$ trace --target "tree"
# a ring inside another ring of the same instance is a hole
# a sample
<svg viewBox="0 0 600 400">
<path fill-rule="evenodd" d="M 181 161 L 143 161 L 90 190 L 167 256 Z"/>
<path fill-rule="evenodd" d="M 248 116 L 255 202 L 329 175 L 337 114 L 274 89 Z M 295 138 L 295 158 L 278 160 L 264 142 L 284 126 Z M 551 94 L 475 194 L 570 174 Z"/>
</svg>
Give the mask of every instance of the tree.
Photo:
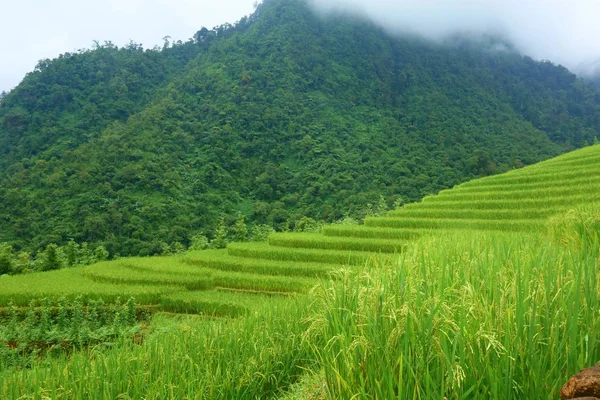
<svg viewBox="0 0 600 400">
<path fill-rule="evenodd" d="M 8 274 L 12 272 L 13 266 L 13 250 L 12 246 L 11 246 L 6 243 L 0 243 L 0 275 Z"/>
<path fill-rule="evenodd" d="M 41 266 L 42 271 L 47 271 L 59 269 L 61 268 L 60 260 L 58 254 L 58 246 L 55 244 L 48 244 L 43 254 L 43 258 Z"/>
<path fill-rule="evenodd" d="M 243 242 L 247 240 L 247 236 L 248 232 L 244 216 L 239 213 L 234 225 L 231 230 L 233 235 L 231 235 L 233 240 L 239 242 Z"/>
<path fill-rule="evenodd" d="M 72 267 L 76 265 L 80 262 L 79 251 L 79 245 L 75 241 L 71 239 L 62 249 L 62 251 L 65 257 L 65 262 L 67 267 Z"/>
<path fill-rule="evenodd" d="M 219 221 L 214 234 L 213 239 L 210 244 L 210 248 L 218 249 L 227 247 L 228 242 L 227 227 L 225 223 L 225 218 L 222 216 Z"/>
<path fill-rule="evenodd" d="M 108 259 L 110 255 L 106 248 L 102 245 L 95 247 L 94 254 L 94 258 L 96 262 L 104 261 Z"/>
</svg>

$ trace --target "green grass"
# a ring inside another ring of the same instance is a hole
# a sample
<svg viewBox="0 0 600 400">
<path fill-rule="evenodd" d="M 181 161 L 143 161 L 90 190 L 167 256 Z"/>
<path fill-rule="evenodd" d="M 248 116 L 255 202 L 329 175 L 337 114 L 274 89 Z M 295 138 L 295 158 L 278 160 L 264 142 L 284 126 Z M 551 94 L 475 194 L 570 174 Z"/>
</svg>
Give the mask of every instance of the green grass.
<svg viewBox="0 0 600 400">
<path fill-rule="evenodd" d="M 300 263 L 236 257 L 228 255 L 226 250 L 207 250 L 203 251 L 192 251 L 187 254 L 184 261 L 189 264 L 205 267 L 217 270 L 241 272 L 255 274 L 287 276 L 310 277 L 328 277 L 333 269 L 338 266 L 334 264 L 316 263 Z"/>
<path fill-rule="evenodd" d="M 423 230 L 409 229 L 404 230 L 398 229 L 391 230 L 386 228 L 382 228 L 370 227 L 362 225 L 350 225 L 346 226 L 342 225 L 329 225 L 323 227 L 323 234 L 326 236 L 335 236 L 372 239 L 372 238 L 408 240 L 415 239 L 428 232 Z"/>
<path fill-rule="evenodd" d="M 571 374 L 596 363 L 600 356 L 600 326 L 597 264 L 598 250 L 587 254 L 568 251 L 549 244 L 546 237 L 498 233 L 457 232 L 450 236 L 425 239 L 403 255 L 398 263 L 358 271 L 345 270 L 333 286 L 325 285 L 315 292 L 318 310 L 309 335 L 315 343 L 313 347 L 321 369 L 312 372 L 324 374 L 331 398 L 467 399 L 480 398 L 505 399 L 553 399 Z"/>
<path fill-rule="evenodd" d="M 228 247 L 228 254 L 233 256 L 283 261 L 328 263 L 344 265 L 362 265 L 376 257 L 390 259 L 389 255 L 380 255 L 368 252 L 334 250 L 312 249 L 286 248 L 271 246 L 264 243 L 231 243 Z"/>
<path fill-rule="evenodd" d="M 245 317 L 234 319 L 200 319 L 196 316 L 175 318 L 159 313 L 151 323 L 151 332 L 140 346 L 125 340 L 110 349 L 89 349 L 46 362 L 43 368 L 33 368 L 0 374 L 0 398 L 15 399 L 24 396 L 35 399 L 49 398 L 98 399 L 242 399 L 273 398 L 298 380 L 305 369 L 314 366 L 309 357 L 308 345 L 298 333 L 305 329 L 306 299 L 292 299 L 283 303 L 275 303 Z"/>
<path fill-rule="evenodd" d="M 171 286 L 141 285 L 113 284 L 93 281 L 84 277 L 84 268 L 74 268 L 55 271 L 5 277 L 0 278 L 0 306 L 6 306 L 10 303 L 20 306 L 26 306 L 33 299 L 49 298 L 54 300 L 64 297 L 68 299 L 74 299 L 81 295 L 84 300 L 93 299 L 102 299 L 107 302 L 112 302 L 118 298 L 134 297 L 139 304 L 159 304 L 162 294 L 181 289 Z"/>
<path fill-rule="evenodd" d="M 86 268 L 85 276 L 91 280 L 99 282 L 134 285 L 172 286 L 176 286 L 190 290 L 198 290 L 209 289 L 214 286 L 214 279 L 212 270 L 196 268 L 194 273 L 181 274 L 181 275 L 170 273 L 145 271 L 141 274 L 139 270 L 127 268 L 127 264 L 122 264 L 119 262 L 105 262 Z"/>
<path fill-rule="evenodd" d="M 339 270 L 337 281 L 323 282 L 307 298 L 302 296 L 287 300 L 242 294 L 211 292 L 193 292 L 164 296 L 164 306 L 183 312 L 190 309 L 211 316 L 237 315 L 238 319 L 210 320 L 156 315 L 150 335 L 139 345 L 124 341 L 104 350 L 90 349 L 62 358 L 33 361 L 32 368 L 0 373 L 0 397 L 139 398 L 299 398 L 301 393 L 332 398 L 464 399 L 481 398 L 507 399 L 554 398 L 569 375 L 600 359 L 600 325 L 597 266 L 598 248 L 588 248 L 589 253 L 554 245 L 542 234 L 483 233 L 478 231 L 462 231 L 447 235 L 422 238 L 395 261 Z"/>
<path fill-rule="evenodd" d="M 126 259 L 122 261 L 101 263 L 86 268 L 85 275 L 89 279 L 100 282 L 135 285 L 178 286 L 180 291 L 186 289 L 191 291 L 208 290 L 221 287 L 225 288 L 271 292 L 304 292 L 317 283 L 317 280 L 301 277 L 276 276 L 216 270 L 181 263 L 181 259 L 178 258 L 171 268 L 159 258 L 157 263 L 153 265 L 154 259 L 148 258 L 145 266 L 141 259 Z"/>
<path fill-rule="evenodd" d="M 508 231 L 526 231 L 539 230 L 544 227 L 544 222 L 540 220 L 516 220 L 468 219 L 447 219 L 425 218 L 409 218 L 387 217 L 377 217 L 365 219 L 365 225 L 376 227 L 398 228 L 419 229 L 451 229 L 466 230 L 470 229 Z"/>
<path fill-rule="evenodd" d="M 552 173 L 545 175 L 536 174 L 531 176 L 531 182 L 517 183 L 513 183 L 502 180 L 491 181 L 488 183 L 481 181 L 477 185 L 465 183 L 454 188 L 441 191 L 439 195 L 446 195 L 452 193 L 474 193 L 493 190 L 500 192 L 537 189 L 546 188 L 553 188 L 569 186 L 584 186 L 590 184 L 596 184 L 600 182 L 600 177 L 596 174 L 592 174 L 588 176 L 581 176 L 577 173 L 566 172 L 559 175 Z"/>
<path fill-rule="evenodd" d="M 199 314 L 214 317 L 237 317 L 253 312 L 260 311 L 265 308 L 288 301 L 288 297 L 281 296 L 249 293 L 245 293 L 237 291 L 211 290 L 212 291 L 190 292 L 176 293 L 172 295 L 164 296 L 161 300 L 161 310 L 180 313 Z"/>
<path fill-rule="evenodd" d="M 536 220 L 547 218 L 557 213 L 556 208 L 542 209 L 537 208 L 529 209 L 498 209 L 494 210 L 486 209 L 481 210 L 475 209 L 454 209 L 447 207 L 441 208 L 418 208 L 398 210 L 389 213 L 387 217 L 434 219 L 468 219 L 491 220 L 509 220 L 516 219 L 525 220 L 529 219 Z"/>
<path fill-rule="evenodd" d="M 335 250 L 346 250 L 376 252 L 391 253 L 401 252 L 407 246 L 407 242 L 403 240 L 380 239 L 341 237 L 325 236 L 321 234 L 307 233 L 280 233 L 270 235 L 268 239 L 269 245 L 274 246 L 297 248 L 328 249 Z"/>
<path fill-rule="evenodd" d="M 492 189 L 485 191 L 464 193 L 459 191 L 449 191 L 436 196 L 427 197 L 423 199 L 423 202 L 443 201 L 453 201 L 476 200 L 482 201 L 491 200 L 511 200 L 555 198 L 564 198 L 566 199 L 583 195 L 589 195 L 593 193 L 600 194 L 600 184 L 596 183 L 580 186 L 566 186 L 552 188 L 544 187 L 533 189 L 508 190 L 500 191 Z"/>
</svg>

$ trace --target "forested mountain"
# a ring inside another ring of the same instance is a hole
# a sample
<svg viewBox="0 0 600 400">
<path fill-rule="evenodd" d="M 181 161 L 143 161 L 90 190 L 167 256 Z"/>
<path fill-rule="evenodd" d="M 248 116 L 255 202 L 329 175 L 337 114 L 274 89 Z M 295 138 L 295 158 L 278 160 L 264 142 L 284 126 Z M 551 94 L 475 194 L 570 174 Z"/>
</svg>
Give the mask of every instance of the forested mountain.
<svg viewBox="0 0 600 400">
<path fill-rule="evenodd" d="M 110 44 L 40 62 L 18 87 L 0 100 L 0 240 L 29 251 L 71 239 L 104 245 L 114 255 L 158 253 L 164 244 L 187 243 L 195 233 L 211 234 L 222 215 L 228 221 L 241 214 L 251 223 L 274 225 L 278 229 L 290 228 L 303 215 L 326 221 L 359 213 L 383 194 L 390 205 L 398 199 L 413 200 L 474 177 L 501 172 L 547 158 L 594 141 L 600 134 L 600 92 L 564 68 L 522 56 L 498 39 L 474 40 L 458 37 L 439 44 L 415 38 L 391 36 L 367 21 L 340 14 L 319 18 L 303 0 L 265 0 L 251 17 L 210 30 L 203 28 L 188 42 L 167 44 L 161 49 L 145 50 L 135 44 L 120 49 Z"/>
</svg>

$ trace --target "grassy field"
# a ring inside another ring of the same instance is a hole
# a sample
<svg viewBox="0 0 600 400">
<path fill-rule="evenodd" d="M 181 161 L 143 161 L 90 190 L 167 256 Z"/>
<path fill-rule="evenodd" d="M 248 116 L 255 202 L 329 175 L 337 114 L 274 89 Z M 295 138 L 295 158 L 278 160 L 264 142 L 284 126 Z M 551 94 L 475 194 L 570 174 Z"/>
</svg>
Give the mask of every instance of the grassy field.
<svg viewBox="0 0 600 400">
<path fill-rule="evenodd" d="M 333 225 L 324 227 L 322 233 L 280 233 L 271 235 L 266 243 L 231 243 L 226 250 L 193 251 L 184 256 L 122 259 L 82 268 L 0 278 L 0 307 L 27 306 L 34 299 L 116 302 L 133 297 L 139 306 L 152 306 L 155 311 L 141 342 L 125 335 L 109 346 L 83 348 L 50 358 L 32 357 L 25 368 L 11 368 L 0 363 L 0 398 L 129 398 L 168 399 L 205 398 L 244 399 L 266 398 L 467 399 L 554 399 L 569 375 L 600 360 L 598 275 L 600 232 L 600 146 L 592 146 L 539 164 L 501 175 L 471 181 L 379 217 L 367 218 L 364 225 Z"/>
</svg>

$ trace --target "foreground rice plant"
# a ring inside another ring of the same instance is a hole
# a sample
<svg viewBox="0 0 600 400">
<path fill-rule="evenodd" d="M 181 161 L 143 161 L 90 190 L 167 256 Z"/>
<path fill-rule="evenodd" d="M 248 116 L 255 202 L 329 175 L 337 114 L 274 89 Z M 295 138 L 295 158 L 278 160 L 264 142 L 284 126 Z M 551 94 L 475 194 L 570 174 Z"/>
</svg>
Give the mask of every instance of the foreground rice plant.
<svg viewBox="0 0 600 400">
<path fill-rule="evenodd" d="M 221 312 L 240 316 L 235 320 L 169 319 L 156 315 L 153 330 L 141 346 L 124 342 L 116 349 L 88 350 L 23 371 L 0 374 L 0 398 L 125 398 L 178 399 L 191 398 L 240 399 L 270 398 L 294 387 L 294 393 L 315 393 L 316 398 L 347 399 L 554 399 L 567 376 L 600 360 L 600 302 L 598 292 L 598 247 L 575 251 L 553 244 L 542 234 L 533 235 L 463 231 L 441 237 L 424 237 L 395 261 L 372 259 L 371 264 L 338 270 L 338 280 L 320 284 L 308 299 L 302 296 L 274 302 L 264 296 L 236 298 L 227 293 L 182 293 L 163 297 L 172 307 L 212 307 L 216 316 Z M 220 304 L 229 304 L 230 308 L 218 308 Z M 300 379 L 306 370 L 308 379 Z"/>
<path fill-rule="evenodd" d="M 562 246 L 567 248 L 586 252 L 594 249 L 600 242 L 600 205 L 587 205 L 572 209 L 565 213 L 557 215 L 549 219 L 546 225 L 548 233 L 551 239 Z"/>
<path fill-rule="evenodd" d="M 305 368 L 314 368 L 307 342 L 302 341 L 301 333 L 305 330 L 305 305 L 300 297 L 283 303 L 276 303 L 248 316 L 231 320 L 207 320 L 190 317 L 174 319 L 156 315 L 152 323 L 154 330 L 140 346 L 124 340 L 118 348 L 105 350 L 87 349 L 68 358 L 53 360 L 44 364 L 43 368 L 34 368 L 0 375 L 0 398 L 12 399 L 24 396 L 35 399 L 83 399 L 87 398 L 100 399 L 252 399 L 273 397 L 298 380 Z"/>
<path fill-rule="evenodd" d="M 342 270 L 337 284 L 321 286 L 315 293 L 319 315 L 314 318 L 307 339 L 318 343 L 317 337 L 327 341 L 325 346 L 315 345 L 313 349 L 326 377 L 328 391 L 332 398 L 417 399 L 554 399 L 568 375 L 600 360 L 600 329 L 597 251 L 573 252 L 548 244 L 544 236 L 530 237 L 499 234 L 463 233 L 441 238 L 424 239 L 395 265 L 374 265 L 372 269 L 357 272 Z"/>
</svg>

